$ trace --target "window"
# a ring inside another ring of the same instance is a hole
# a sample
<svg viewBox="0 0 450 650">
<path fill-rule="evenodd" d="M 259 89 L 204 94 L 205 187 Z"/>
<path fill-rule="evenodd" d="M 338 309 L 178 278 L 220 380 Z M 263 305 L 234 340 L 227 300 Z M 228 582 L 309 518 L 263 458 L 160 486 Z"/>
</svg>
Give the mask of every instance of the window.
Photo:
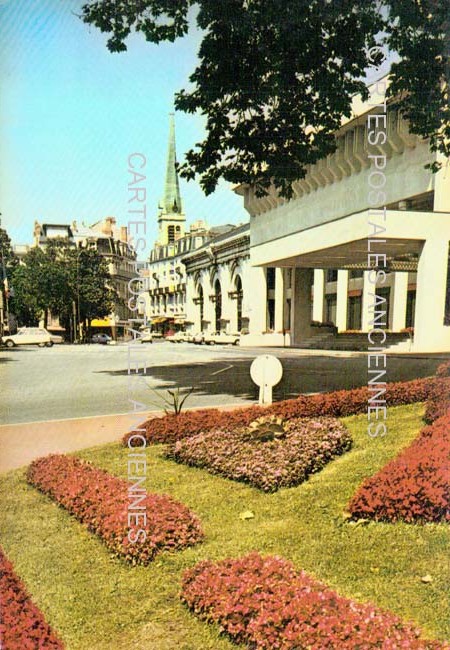
<svg viewBox="0 0 450 650">
<path fill-rule="evenodd" d="M 362 321 L 362 296 L 348 296 L 347 311 L 347 328 L 350 330 L 360 330 Z"/>
<path fill-rule="evenodd" d="M 173 243 L 175 240 L 175 226 L 173 225 L 169 225 L 168 228 L 168 241 L 169 243 Z"/>
<path fill-rule="evenodd" d="M 364 270 L 362 269 L 351 269 L 349 275 L 350 279 L 362 278 L 364 275 Z"/>
<path fill-rule="evenodd" d="M 414 327 L 415 317 L 416 293 L 416 289 L 411 289 L 413 290 L 408 290 L 407 294 L 406 317 L 405 324 L 408 329 Z"/>
<path fill-rule="evenodd" d="M 215 327 L 216 331 L 221 331 L 222 307 L 222 298 L 220 281 L 217 279 L 214 286 L 215 302 Z"/>
<path fill-rule="evenodd" d="M 201 331 L 203 329 L 204 311 L 204 296 L 202 286 L 200 285 L 198 289 L 198 297 L 199 301 L 198 301 L 200 313 L 200 327 Z"/>
<path fill-rule="evenodd" d="M 274 290 L 275 288 L 275 268 L 273 267 L 268 267 L 266 271 L 267 289 L 270 290 Z"/>
<path fill-rule="evenodd" d="M 236 297 L 237 303 L 236 307 L 237 313 L 237 331 L 240 332 L 242 328 L 242 304 L 243 296 L 242 283 L 241 279 L 238 275 L 235 283 L 235 287 L 237 295 Z"/>
<path fill-rule="evenodd" d="M 331 323 L 336 324 L 336 316 L 337 298 L 337 294 L 327 294 L 326 297 L 326 312 L 325 319 L 327 323 Z"/>
<path fill-rule="evenodd" d="M 338 272 L 336 269 L 327 269 L 326 280 L 326 282 L 337 282 Z"/>
</svg>

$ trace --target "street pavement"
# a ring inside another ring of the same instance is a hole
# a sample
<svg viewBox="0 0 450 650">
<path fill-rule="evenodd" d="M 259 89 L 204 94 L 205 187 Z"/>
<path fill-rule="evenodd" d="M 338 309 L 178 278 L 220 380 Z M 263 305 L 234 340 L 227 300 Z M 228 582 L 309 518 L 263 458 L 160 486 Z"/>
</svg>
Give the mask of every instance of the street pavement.
<svg viewBox="0 0 450 650">
<path fill-rule="evenodd" d="M 86 345 L 56 345 L 52 348 L 22 347 L 0 350 L 0 424 L 27 423 L 116 414 L 126 414 L 133 410 L 133 401 L 141 403 L 139 408 L 149 411 L 161 410 L 162 404 L 160 393 L 165 394 L 166 389 L 194 387 L 194 392 L 186 402 L 186 407 L 217 406 L 252 403 L 258 398 L 258 390 L 250 378 L 249 371 L 252 360 L 259 354 L 273 354 L 281 359 L 284 370 L 283 378 L 274 391 L 274 399 L 283 399 L 302 393 L 309 393 L 361 386 L 367 384 L 367 356 L 360 353 L 333 353 L 290 349 L 242 348 L 227 346 L 203 346 L 162 342 L 135 347 L 131 357 L 139 362 L 140 374 L 128 374 L 128 348 L 126 344 L 114 346 Z M 402 355 L 388 357 L 386 379 L 391 382 L 430 375 L 447 355 L 421 356 Z M 146 377 L 141 376 L 144 360 L 146 364 Z"/>
</svg>

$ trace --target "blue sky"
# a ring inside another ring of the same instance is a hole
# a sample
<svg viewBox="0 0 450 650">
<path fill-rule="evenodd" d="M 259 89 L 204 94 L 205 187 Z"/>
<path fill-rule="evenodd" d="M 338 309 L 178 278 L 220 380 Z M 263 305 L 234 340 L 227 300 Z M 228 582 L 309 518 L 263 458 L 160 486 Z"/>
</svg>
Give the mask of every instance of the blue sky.
<svg viewBox="0 0 450 650">
<path fill-rule="evenodd" d="M 156 237 L 157 204 L 163 189 L 168 130 L 168 114 L 173 108 L 174 93 L 187 85 L 189 74 L 195 67 L 200 35 L 195 29 L 187 37 L 172 44 L 152 45 L 139 36 L 132 36 L 126 53 L 112 54 L 106 49 L 106 36 L 82 23 L 73 12 L 78 12 L 83 3 L 78 0 L 0 0 L 0 77 L 1 81 L 0 128 L 1 157 L 0 170 L 0 208 L 2 223 L 15 243 L 31 243 L 34 221 L 69 223 L 75 220 L 88 224 L 108 215 L 114 215 L 122 225 L 127 223 L 127 157 L 137 150 L 147 156 L 147 217 L 154 227 L 147 233 L 149 248 Z M 242 199 L 234 194 L 228 184 L 223 183 L 214 195 L 205 198 L 197 183 L 181 181 L 181 190 L 188 222 L 205 218 L 211 225 L 246 221 L 248 217 L 242 206 Z M 202 138 L 204 133 L 201 118 L 177 112 L 176 123 L 178 160 L 182 160 L 182 154 Z"/>
</svg>

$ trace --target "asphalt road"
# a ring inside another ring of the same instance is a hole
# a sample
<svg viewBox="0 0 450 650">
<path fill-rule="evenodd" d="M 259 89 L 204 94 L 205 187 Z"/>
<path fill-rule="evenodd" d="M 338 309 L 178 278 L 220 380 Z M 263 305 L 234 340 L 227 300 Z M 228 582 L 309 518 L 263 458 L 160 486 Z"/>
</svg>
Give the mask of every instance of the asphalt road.
<svg viewBox="0 0 450 650">
<path fill-rule="evenodd" d="M 55 346 L 51 349 L 32 347 L 0 350 L 0 424 L 43 421 L 99 415 L 129 413 L 133 408 L 133 400 L 142 404 L 141 409 L 160 410 L 162 405 L 160 394 L 166 394 L 164 389 L 194 387 L 194 393 L 187 399 L 186 406 L 191 407 L 247 403 L 257 400 L 258 390 L 251 380 L 249 370 L 253 358 L 259 354 L 274 354 L 280 358 L 284 369 L 283 379 L 274 390 L 274 399 L 282 399 L 300 394 L 361 386 L 367 383 L 367 356 L 350 353 L 329 354 L 289 349 L 250 349 L 221 346 L 212 347 L 160 342 L 140 346 L 133 354 L 140 367 L 140 374 L 128 374 L 128 345 L 108 346 Z M 388 357 L 387 381 L 405 380 L 432 374 L 444 356 Z M 147 366 L 145 377 L 141 376 L 144 360 Z"/>
</svg>

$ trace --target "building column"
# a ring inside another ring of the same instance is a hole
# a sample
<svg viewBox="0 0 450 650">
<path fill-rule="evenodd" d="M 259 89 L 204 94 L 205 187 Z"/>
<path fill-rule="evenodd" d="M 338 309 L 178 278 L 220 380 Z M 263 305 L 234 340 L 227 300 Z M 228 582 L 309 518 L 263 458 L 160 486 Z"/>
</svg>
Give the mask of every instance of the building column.
<svg viewBox="0 0 450 650">
<path fill-rule="evenodd" d="M 283 330 L 284 310 L 284 277 L 283 268 L 276 267 L 275 272 L 275 319 L 274 323 L 275 327 L 275 332 L 280 332 Z"/>
<path fill-rule="evenodd" d="M 373 316 L 369 309 L 370 305 L 373 305 L 374 299 L 372 294 L 375 293 L 374 284 L 370 282 L 370 271 L 366 270 L 363 277 L 362 302 L 362 309 L 361 328 L 362 332 L 367 332 L 371 329 L 371 325 L 369 325 L 369 321 L 372 320 Z"/>
<path fill-rule="evenodd" d="M 390 329 L 394 332 L 399 332 L 405 328 L 406 322 L 407 290 L 408 292 L 408 272 L 396 272 L 394 278 L 392 312 L 392 317 L 390 325 Z"/>
<path fill-rule="evenodd" d="M 432 175 L 434 182 L 434 204 L 433 211 L 450 212 L 450 176 L 448 166 L 448 160 L 438 151 L 436 159 L 437 161 L 442 163 L 442 167 L 437 173 Z"/>
<path fill-rule="evenodd" d="M 265 267 L 260 267 L 250 267 L 246 278 L 247 282 L 244 283 L 244 278 L 242 278 L 243 282 L 243 310 L 249 317 L 249 331 L 253 334 L 261 334 L 266 330 L 267 322 L 267 285 Z"/>
<path fill-rule="evenodd" d="M 347 330 L 347 314 L 348 292 L 348 277 L 349 273 L 348 270 L 338 270 L 337 284 L 336 325 L 339 332 Z"/>
<path fill-rule="evenodd" d="M 313 269 L 294 268 L 293 295 L 291 317 L 291 341 L 293 345 L 298 344 L 304 341 L 311 336 L 311 289 L 313 281 Z"/>
<path fill-rule="evenodd" d="M 325 275 L 325 271 L 322 269 L 314 269 L 314 278 L 313 301 L 313 320 L 322 323 L 324 319 L 324 307 Z"/>
<path fill-rule="evenodd" d="M 425 240 L 419 260 L 417 274 L 416 304 L 415 313 L 414 351 L 424 352 L 429 351 L 450 351 L 450 326 L 444 326 L 445 302 L 446 298 L 449 245 L 448 237 L 443 236 Z"/>
</svg>

